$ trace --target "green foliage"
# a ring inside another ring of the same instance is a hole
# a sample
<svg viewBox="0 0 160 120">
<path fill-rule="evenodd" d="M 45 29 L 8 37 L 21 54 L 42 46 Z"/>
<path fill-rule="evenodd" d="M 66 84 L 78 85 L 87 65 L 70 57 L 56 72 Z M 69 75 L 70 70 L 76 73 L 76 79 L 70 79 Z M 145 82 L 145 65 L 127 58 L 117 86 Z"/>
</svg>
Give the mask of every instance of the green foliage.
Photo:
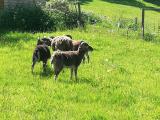
<svg viewBox="0 0 160 120">
<path fill-rule="evenodd" d="M 54 30 L 55 28 L 55 22 L 54 18 L 49 15 L 46 11 L 44 11 L 39 7 L 33 7 L 29 8 L 23 7 L 17 7 L 13 9 L 6 9 L 0 16 L 0 25 L 1 29 L 10 29 L 19 30 L 26 31 L 24 30 L 31 31 L 39 31 Z"/>
<path fill-rule="evenodd" d="M 70 7 L 71 5 L 72 4 L 67 1 L 63 1 L 59 0 L 60 1 L 53 1 L 47 2 L 46 6 L 41 7 L 39 6 L 35 6 L 28 8 L 24 6 L 17 6 L 16 8 L 12 9 L 6 9 L 1 13 L 0 14 L 0 28 L 3 29 L 17 30 L 28 31 L 41 31 L 54 30 L 52 31 L 59 29 L 63 30 L 66 29 L 72 29 L 78 26 L 77 20 L 78 22 L 79 20 L 78 13 L 76 9 L 71 9 Z M 86 24 L 84 23 L 91 23 L 91 21 L 95 20 L 96 17 L 93 15 L 82 12 L 80 21 L 83 26 Z"/>
<path fill-rule="evenodd" d="M 69 3 L 66 1 L 55 1 L 51 2 L 48 2 L 47 4 L 46 11 L 53 16 L 54 16 L 56 21 L 55 20 L 56 24 L 56 28 L 61 29 L 72 28 L 77 27 L 78 13 L 75 11 L 69 9 Z"/>
<path fill-rule="evenodd" d="M 156 34 L 146 33 L 145 32 L 144 39 L 146 41 L 155 41 L 157 37 Z"/>
</svg>

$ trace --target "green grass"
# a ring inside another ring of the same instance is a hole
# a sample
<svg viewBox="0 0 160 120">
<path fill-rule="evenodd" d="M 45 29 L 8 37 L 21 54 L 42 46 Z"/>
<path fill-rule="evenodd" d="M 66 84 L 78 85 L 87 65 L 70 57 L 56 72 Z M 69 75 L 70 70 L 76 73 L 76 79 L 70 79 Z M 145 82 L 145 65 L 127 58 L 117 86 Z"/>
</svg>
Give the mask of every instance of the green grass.
<svg viewBox="0 0 160 120">
<path fill-rule="evenodd" d="M 4 120 L 13 119 L 13 120 L 20 119 L 30 120 L 31 119 L 50 120 L 54 119 L 63 120 L 85 120 L 83 119 L 92 120 L 160 120 L 160 85 L 159 81 L 160 75 L 160 50 L 159 43 L 148 42 L 138 39 L 135 37 L 129 38 L 119 35 L 119 33 L 112 32 L 108 32 L 108 29 L 101 26 L 94 26 L 88 26 L 85 30 L 77 29 L 51 33 L 35 33 L 37 34 L 14 32 L 4 32 L 0 33 L 0 119 Z M 47 74 L 42 73 L 42 63 L 36 63 L 33 76 L 31 73 L 31 68 L 32 56 L 36 43 L 37 38 L 50 35 L 54 36 L 65 34 L 71 34 L 74 39 L 82 39 L 87 41 L 95 49 L 91 55 L 91 61 L 92 62 L 80 65 L 78 72 L 79 81 L 70 80 L 70 71 L 67 69 L 60 73 L 57 81 L 53 81 L 53 71 L 51 68 L 50 62 L 48 60 Z M 138 4 L 134 1 L 125 4 L 124 0 L 120 3 L 113 3 L 100 0 L 86 0 L 83 4 L 82 9 L 88 11 L 92 11 L 97 14 L 108 16 L 112 18 L 117 17 L 117 18 L 122 17 L 132 18 L 136 16 L 140 16 L 140 6 L 143 4 Z M 140 3 L 143 3 L 147 6 L 160 7 L 150 3 L 140 1 Z M 154 12 L 146 15 L 153 19 L 158 13 Z"/>
<path fill-rule="evenodd" d="M 153 0 L 81 0 L 82 2 L 82 11 L 86 11 L 91 12 L 103 18 L 109 22 L 118 22 L 120 18 L 121 19 L 123 20 L 127 19 L 131 21 L 131 20 L 135 21 L 134 20 L 136 17 L 138 19 L 138 23 L 141 24 L 142 8 L 146 8 L 150 7 L 155 8 L 159 8 L 160 10 L 160 2 L 157 1 L 157 3 Z M 150 10 L 146 11 L 145 12 L 145 32 L 154 33 L 155 31 L 158 32 L 158 27 L 160 24 L 160 17 L 159 12 Z M 144 2 L 146 1 L 151 1 L 149 2 Z M 152 3 L 156 3 L 157 4 L 152 4 Z"/>
<path fill-rule="evenodd" d="M 4 34 L 1 34 L 0 41 L 1 42 L 0 49 L 0 117 L 2 119 L 48 119 L 58 119 L 62 120 L 67 119 L 74 119 L 109 120 L 160 120 L 160 86 L 159 82 L 160 74 L 160 59 L 159 61 L 160 51 L 159 44 L 133 39 L 127 39 L 116 34 L 108 34 L 105 29 L 99 28 L 100 30 L 93 26 L 89 26 L 86 30 L 76 30 L 52 33 L 39 33 L 35 34 L 14 32 L 8 32 Z M 47 74 L 42 73 L 42 63 L 37 63 L 35 67 L 34 75 L 31 74 L 31 61 L 32 55 L 36 42 L 37 36 L 60 35 L 64 34 L 71 34 L 76 39 L 83 39 L 90 43 L 95 49 L 91 55 L 91 62 L 88 64 L 81 64 L 78 71 L 79 82 L 70 79 L 70 71 L 66 68 L 63 74 L 61 73 L 57 81 L 53 81 L 53 74 L 49 61 L 48 63 Z"/>
<path fill-rule="evenodd" d="M 105 22 L 101 25 L 104 26 L 107 30 L 108 28 L 112 31 L 114 28 L 114 31 L 118 32 L 122 31 L 120 33 L 126 36 L 128 27 L 129 28 L 134 25 L 132 24 L 135 24 L 135 18 L 137 18 L 138 26 L 139 29 L 136 32 L 132 30 L 129 31 L 129 36 L 135 38 L 135 37 L 139 37 L 140 39 L 142 32 L 141 34 L 142 14 L 142 8 L 159 8 L 160 10 L 160 3 L 159 1 L 149 0 L 81 0 L 82 7 L 82 11 L 89 12 L 90 12 L 98 16 L 104 20 Z M 152 41 L 159 41 L 160 35 L 159 29 L 160 23 L 160 17 L 159 12 L 152 10 L 148 10 L 146 11 L 145 12 L 145 35 L 147 40 L 150 39 L 148 40 L 152 39 Z M 123 29 L 118 29 L 118 31 L 117 31 L 118 23 L 120 23 L 123 27 L 124 25 Z"/>
<path fill-rule="evenodd" d="M 160 8 L 160 4 L 156 5 L 157 4 L 151 4 L 150 2 L 146 2 L 141 0 L 82 0 L 82 10 L 87 11 L 94 12 L 96 14 L 101 15 L 105 15 L 105 16 L 113 18 L 114 17 L 119 17 L 132 18 L 136 17 L 140 18 L 141 16 L 141 8 L 146 7 Z M 153 13 L 156 14 L 158 17 L 158 13 L 156 12 Z M 150 18 L 152 15 L 152 13 L 150 13 Z M 89 2 L 84 2 L 84 1 L 88 1 Z"/>
</svg>

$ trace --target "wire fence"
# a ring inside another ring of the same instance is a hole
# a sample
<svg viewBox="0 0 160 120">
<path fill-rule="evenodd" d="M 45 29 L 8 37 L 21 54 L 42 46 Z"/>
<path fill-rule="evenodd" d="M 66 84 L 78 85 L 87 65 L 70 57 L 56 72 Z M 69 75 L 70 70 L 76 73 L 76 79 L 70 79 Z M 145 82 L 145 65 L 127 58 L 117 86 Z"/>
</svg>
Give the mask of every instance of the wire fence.
<svg viewBox="0 0 160 120">
<path fill-rule="evenodd" d="M 149 34 L 156 36 L 160 36 L 160 11 L 154 11 L 154 9 L 150 9 L 145 11 L 144 24 L 144 35 Z"/>
<path fill-rule="evenodd" d="M 110 22 L 112 27 L 109 29 L 113 29 L 116 32 L 121 34 L 127 37 L 128 38 L 143 38 L 144 40 L 151 41 L 153 40 L 158 41 L 160 42 L 160 9 L 151 8 L 147 8 L 147 10 L 143 11 L 143 9 L 139 9 L 139 13 L 142 13 L 136 16 L 133 16 L 133 18 L 129 18 L 121 17 L 119 18 L 115 17 L 109 18 L 107 21 L 106 19 L 106 23 L 109 22 Z"/>
</svg>

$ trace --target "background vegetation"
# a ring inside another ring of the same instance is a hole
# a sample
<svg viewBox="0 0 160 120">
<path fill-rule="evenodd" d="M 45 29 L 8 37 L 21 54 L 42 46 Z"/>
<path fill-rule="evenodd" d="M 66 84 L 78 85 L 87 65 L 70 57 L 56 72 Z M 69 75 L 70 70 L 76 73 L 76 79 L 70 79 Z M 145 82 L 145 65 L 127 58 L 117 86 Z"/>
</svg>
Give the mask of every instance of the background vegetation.
<svg viewBox="0 0 160 120">
<path fill-rule="evenodd" d="M 14 8 L 10 9 L 6 9 L 1 12 L 0 13 L 0 28 L 2 29 L 11 30 L 26 31 L 30 31 L 34 32 L 39 31 L 43 32 L 44 31 L 52 31 L 68 29 L 72 29 L 78 26 L 77 22 L 78 20 L 78 11 L 77 13 L 76 9 L 71 9 L 71 6 L 74 7 L 75 5 L 71 3 L 66 0 L 64 1 L 59 1 L 61 0 L 57 1 L 48 2 L 46 6 L 41 6 L 39 5 L 27 7 L 25 6 L 18 6 Z M 91 17 L 86 14 L 82 12 L 81 17 L 82 18 L 81 21 L 83 24 L 87 23 L 89 17 Z"/>
</svg>

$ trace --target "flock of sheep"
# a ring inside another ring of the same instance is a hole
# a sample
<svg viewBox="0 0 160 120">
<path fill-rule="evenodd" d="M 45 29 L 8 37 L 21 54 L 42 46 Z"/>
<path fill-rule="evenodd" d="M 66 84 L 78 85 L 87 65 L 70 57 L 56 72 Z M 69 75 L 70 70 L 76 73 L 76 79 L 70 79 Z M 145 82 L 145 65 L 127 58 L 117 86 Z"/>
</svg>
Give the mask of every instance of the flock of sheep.
<svg viewBox="0 0 160 120">
<path fill-rule="evenodd" d="M 84 62 L 85 60 L 85 55 L 87 58 L 89 63 L 89 57 L 88 53 L 89 51 L 93 51 L 93 49 L 87 42 L 83 41 L 72 40 L 72 36 L 70 35 L 65 35 L 63 36 L 51 37 L 47 38 L 47 37 L 42 38 L 38 38 L 37 44 L 35 49 L 34 50 L 32 60 L 32 72 L 33 74 L 33 70 L 36 63 L 42 61 L 43 63 L 43 71 L 46 72 L 46 68 L 47 60 L 51 58 L 51 64 L 53 68 L 54 72 L 54 79 L 56 80 L 59 74 L 65 66 L 66 67 L 71 69 L 71 80 L 74 72 L 76 81 L 77 79 L 77 73 L 78 67 L 83 59 L 83 61 Z M 52 57 L 51 55 L 49 47 L 51 47 L 53 51 L 54 51 Z"/>
</svg>

